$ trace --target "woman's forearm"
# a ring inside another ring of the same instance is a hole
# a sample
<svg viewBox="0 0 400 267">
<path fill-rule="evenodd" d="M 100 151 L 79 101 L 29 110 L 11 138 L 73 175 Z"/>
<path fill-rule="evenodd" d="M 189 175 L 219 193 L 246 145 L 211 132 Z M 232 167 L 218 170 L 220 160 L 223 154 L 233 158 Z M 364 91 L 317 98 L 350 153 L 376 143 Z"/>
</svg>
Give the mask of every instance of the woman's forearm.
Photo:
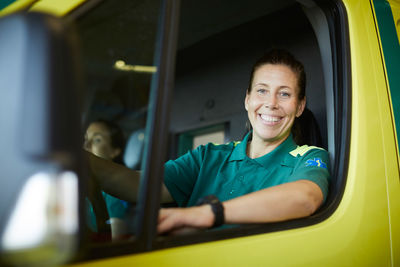
<svg viewBox="0 0 400 267">
<path fill-rule="evenodd" d="M 299 181 L 283 184 L 265 189 L 252 193 L 224 202 L 225 223 L 233 224 L 240 223 L 255 223 L 274 222 L 281 221 L 309 216 L 315 212 L 321 204 L 323 200 L 322 192 L 318 185 L 308 180 L 299 180 Z"/>
<path fill-rule="evenodd" d="M 312 182 L 307 180 L 302 180 L 272 187 L 255 192 L 227 201 L 223 202 L 225 222 L 227 224 L 264 223 L 281 221 L 309 216 L 316 211 L 323 201 L 323 195 L 319 186 Z M 206 204 L 205 205 L 186 208 L 179 208 L 161 209 L 159 214 L 158 231 L 160 233 L 191 227 L 200 228 L 207 228 L 213 225 L 215 217 L 210 205 Z"/>
</svg>

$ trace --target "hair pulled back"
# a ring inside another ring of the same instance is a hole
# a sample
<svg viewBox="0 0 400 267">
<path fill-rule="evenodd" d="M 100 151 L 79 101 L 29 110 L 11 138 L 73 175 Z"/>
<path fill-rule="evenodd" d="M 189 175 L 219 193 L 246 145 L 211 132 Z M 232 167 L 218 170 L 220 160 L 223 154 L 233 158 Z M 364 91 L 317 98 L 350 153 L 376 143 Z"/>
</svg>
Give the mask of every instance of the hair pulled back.
<svg viewBox="0 0 400 267">
<path fill-rule="evenodd" d="M 288 67 L 294 72 L 297 77 L 298 87 L 299 91 L 298 92 L 298 99 L 301 100 L 305 98 L 306 78 L 304 67 L 302 63 L 295 58 L 292 54 L 285 50 L 281 49 L 273 49 L 268 52 L 258 59 L 253 66 L 250 77 L 249 85 L 247 89 L 247 94 L 249 94 L 251 90 L 254 76 L 255 73 L 261 66 L 269 64 L 276 65 L 283 65 Z"/>
</svg>

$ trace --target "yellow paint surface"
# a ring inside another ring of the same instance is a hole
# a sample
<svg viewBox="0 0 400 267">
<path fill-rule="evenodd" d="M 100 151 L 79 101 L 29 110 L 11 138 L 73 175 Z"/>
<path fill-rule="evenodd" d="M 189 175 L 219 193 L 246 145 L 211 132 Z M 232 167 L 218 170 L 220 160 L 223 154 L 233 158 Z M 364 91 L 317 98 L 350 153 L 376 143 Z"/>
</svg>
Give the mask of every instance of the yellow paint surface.
<svg viewBox="0 0 400 267">
<path fill-rule="evenodd" d="M 40 0 L 35 3 L 30 9 L 30 11 L 32 11 L 43 12 L 52 14 L 56 16 L 63 16 L 67 14 L 78 7 L 80 5 L 86 1 L 87 0 Z"/>
</svg>

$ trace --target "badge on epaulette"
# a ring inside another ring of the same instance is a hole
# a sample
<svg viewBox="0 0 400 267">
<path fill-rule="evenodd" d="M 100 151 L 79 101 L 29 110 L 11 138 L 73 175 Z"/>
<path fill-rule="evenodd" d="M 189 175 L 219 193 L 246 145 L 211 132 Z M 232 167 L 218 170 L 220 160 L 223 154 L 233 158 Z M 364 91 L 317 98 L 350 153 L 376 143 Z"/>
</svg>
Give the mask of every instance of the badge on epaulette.
<svg viewBox="0 0 400 267">
<path fill-rule="evenodd" d="M 326 163 L 323 162 L 321 158 L 313 158 L 315 159 L 310 159 L 305 162 L 306 166 L 309 167 L 307 166 L 312 166 L 319 167 L 327 169 L 327 167 Z"/>
</svg>

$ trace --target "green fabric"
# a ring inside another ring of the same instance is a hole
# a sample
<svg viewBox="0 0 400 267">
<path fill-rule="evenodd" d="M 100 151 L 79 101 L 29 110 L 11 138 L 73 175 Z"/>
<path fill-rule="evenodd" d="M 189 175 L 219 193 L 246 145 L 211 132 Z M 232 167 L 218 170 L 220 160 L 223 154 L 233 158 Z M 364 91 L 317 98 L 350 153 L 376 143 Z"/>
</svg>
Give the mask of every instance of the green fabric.
<svg viewBox="0 0 400 267">
<path fill-rule="evenodd" d="M 126 216 L 128 211 L 129 206 L 128 202 L 122 200 L 112 196 L 104 192 L 102 192 L 102 194 L 106 204 L 108 213 L 110 218 L 116 218 L 125 219 Z M 96 217 L 92 206 L 89 200 L 87 198 L 86 200 L 87 220 L 89 228 L 93 231 L 96 232 L 97 230 Z"/>
<path fill-rule="evenodd" d="M 6 7 L 15 2 L 15 0 L 1 0 L 0 3 L 0 10 L 4 9 Z"/>
<path fill-rule="evenodd" d="M 92 206 L 91 203 L 87 197 L 86 199 L 86 204 L 85 202 L 86 207 L 85 212 L 86 210 L 86 219 L 87 225 L 91 231 L 96 232 L 97 232 L 97 226 L 95 214 Z"/>
<path fill-rule="evenodd" d="M 124 219 L 126 215 L 128 207 L 128 202 L 122 200 L 115 197 L 104 192 L 102 192 L 104 200 L 105 200 L 107 208 L 109 215 L 110 218 L 119 218 Z"/>
<path fill-rule="evenodd" d="M 315 182 L 321 188 L 325 199 L 328 192 L 329 171 L 329 156 L 325 150 L 317 148 L 311 149 L 302 155 L 293 156 L 289 153 L 298 148 L 291 136 L 273 151 L 259 158 L 251 159 L 246 154 L 246 148 L 250 132 L 241 143 L 233 142 L 222 145 L 209 144 L 201 146 L 177 159 L 168 161 L 165 165 L 165 173 L 164 182 L 175 201 L 182 207 L 195 205 L 198 199 L 207 195 L 214 194 L 222 201 L 224 201 L 266 188 L 284 183 L 305 179 Z"/>
<path fill-rule="evenodd" d="M 392 12 L 390 5 L 386 0 L 374 0 L 373 2 L 375 10 L 383 50 L 384 60 L 388 78 L 391 97 L 393 112 L 394 112 L 395 124 L 397 131 L 400 129 L 400 77 L 399 73 L 400 67 L 400 46 Z M 400 142 L 400 133 L 397 133 L 398 145 Z"/>
</svg>

